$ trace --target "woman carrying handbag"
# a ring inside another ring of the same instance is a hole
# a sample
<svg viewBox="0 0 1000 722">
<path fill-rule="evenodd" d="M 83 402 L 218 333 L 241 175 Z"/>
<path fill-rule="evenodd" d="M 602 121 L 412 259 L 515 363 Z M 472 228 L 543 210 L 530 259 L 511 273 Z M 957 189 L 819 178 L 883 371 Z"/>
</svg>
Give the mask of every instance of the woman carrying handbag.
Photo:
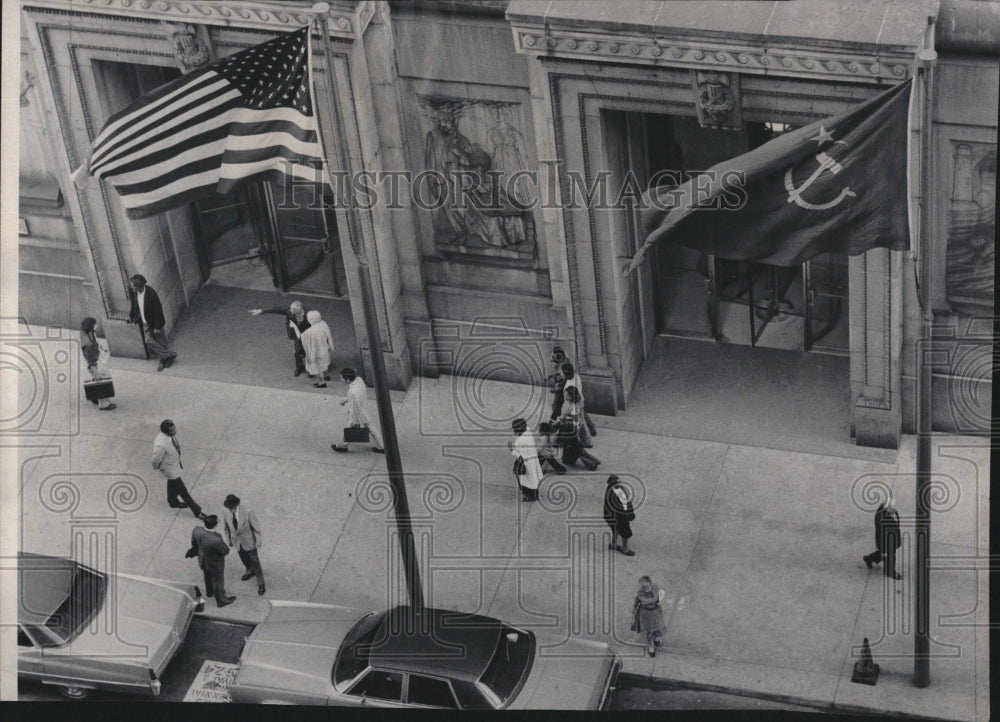
<svg viewBox="0 0 1000 722">
<path fill-rule="evenodd" d="M 522 417 L 512 421 L 512 429 L 515 435 L 515 439 L 508 442 L 508 446 L 514 459 L 513 473 L 521 491 L 523 501 L 534 501 L 538 499 L 538 489 L 542 476 L 541 466 L 539 462 L 536 442 L 532 433 L 528 430 L 526 421 Z"/>
<path fill-rule="evenodd" d="M 81 348 L 91 379 L 85 383 L 86 398 L 92 403 L 97 405 L 100 410 L 114 410 L 117 405 L 113 402 L 114 396 L 114 390 L 107 364 L 110 355 L 107 349 L 105 341 L 96 336 L 96 319 L 92 317 L 86 317 L 81 324 Z"/>
</svg>

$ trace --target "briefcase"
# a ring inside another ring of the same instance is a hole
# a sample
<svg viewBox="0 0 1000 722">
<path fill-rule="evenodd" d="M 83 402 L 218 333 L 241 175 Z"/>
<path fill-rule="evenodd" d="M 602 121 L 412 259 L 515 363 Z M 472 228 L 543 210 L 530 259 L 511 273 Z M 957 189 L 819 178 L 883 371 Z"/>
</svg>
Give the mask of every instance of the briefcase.
<svg viewBox="0 0 1000 722">
<path fill-rule="evenodd" d="M 116 396 L 112 379 L 99 379 L 99 380 L 84 381 L 84 390 L 86 400 L 91 402 Z"/>
<path fill-rule="evenodd" d="M 344 442 L 356 442 L 365 443 L 369 442 L 370 437 L 368 427 L 362 426 L 350 426 L 344 428 Z"/>
</svg>

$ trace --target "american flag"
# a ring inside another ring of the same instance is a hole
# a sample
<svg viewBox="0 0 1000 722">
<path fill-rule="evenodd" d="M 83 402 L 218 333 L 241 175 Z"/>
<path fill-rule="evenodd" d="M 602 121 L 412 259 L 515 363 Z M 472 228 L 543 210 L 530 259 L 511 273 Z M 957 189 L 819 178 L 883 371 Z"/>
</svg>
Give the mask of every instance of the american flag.
<svg viewBox="0 0 1000 722">
<path fill-rule="evenodd" d="M 323 155 L 311 90 L 311 57 L 309 27 L 304 27 L 230 56 L 154 90 L 110 118 L 94 142 L 88 165 L 89 174 L 112 183 L 119 193 L 129 218 L 143 218 L 214 193 L 225 194 L 245 181 L 274 179 L 289 175 L 321 184 Z"/>
</svg>

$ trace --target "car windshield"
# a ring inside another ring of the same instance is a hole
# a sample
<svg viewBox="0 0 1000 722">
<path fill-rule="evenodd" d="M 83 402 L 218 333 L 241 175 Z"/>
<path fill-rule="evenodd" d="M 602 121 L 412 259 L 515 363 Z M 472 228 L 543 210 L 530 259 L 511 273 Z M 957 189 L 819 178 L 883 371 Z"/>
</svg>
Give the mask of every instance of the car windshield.
<svg viewBox="0 0 1000 722">
<path fill-rule="evenodd" d="M 69 592 L 66 597 L 44 623 L 45 630 L 55 639 L 52 644 L 65 644 L 80 634 L 86 626 L 96 615 L 102 607 L 106 590 L 104 576 L 83 567 L 77 565 Z"/>
<path fill-rule="evenodd" d="M 485 687 L 496 696 L 501 706 L 505 705 L 517 692 L 527 676 L 533 658 L 534 640 L 530 633 L 504 625 L 501 630 L 498 645 L 489 664 L 478 682 Z"/>
<path fill-rule="evenodd" d="M 335 685 L 352 680 L 367 668 L 372 640 L 381 620 L 377 614 L 368 614 L 360 620 L 348 634 L 344 642 L 333 670 L 333 681 Z"/>
</svg>

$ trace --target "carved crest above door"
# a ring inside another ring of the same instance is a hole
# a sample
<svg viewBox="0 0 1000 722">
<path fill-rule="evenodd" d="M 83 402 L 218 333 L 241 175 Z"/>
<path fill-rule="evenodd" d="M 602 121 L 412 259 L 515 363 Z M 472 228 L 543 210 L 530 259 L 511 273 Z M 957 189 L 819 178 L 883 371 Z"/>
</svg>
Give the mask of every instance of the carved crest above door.
<svg viewBox="0 0 1000 722">
<path fill-rule="evenodd" d="M 691 70 L 698 121 L 702 127 L 738 130 L 742 127 L 742 118 L 739 88 L 739 74 L 713 71 L 697 71 Z"/>
</svg>

